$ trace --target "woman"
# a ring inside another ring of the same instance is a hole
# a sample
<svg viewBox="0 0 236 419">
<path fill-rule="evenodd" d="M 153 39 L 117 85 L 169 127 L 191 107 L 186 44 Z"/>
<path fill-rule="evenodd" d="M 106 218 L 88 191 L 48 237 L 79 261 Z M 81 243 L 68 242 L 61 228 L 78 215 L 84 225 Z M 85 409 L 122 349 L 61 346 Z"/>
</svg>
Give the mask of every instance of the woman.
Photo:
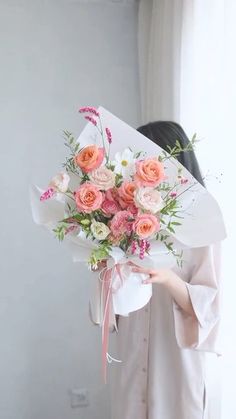
<svg viewBox="0 0 236 419">
<path fill-rule="evenodd" d="M 112 367 L 112 419 L 218 419 L 214 414 L 213 418 L 207 403 L 207 390 L 205 380 L 205 352 L 217 352 L 216 341 L 219 323 L 219 243 L 209 247 L 190 249 L 185 250 L 183 256 L 184 261 L 182 269 L 176 266 L 172 269 L 158 269 L 158 262 L 155 270 L 145 269 L 133 265 L 132 268 L 135 272 L 147 274 L 146 283 L 153 283 L 153 295 L 148 305 L 126 317 L 119 317 L 118 333 L 114 335 L 115 345 L 117 352 L 114 356 L 123 360 L 121 364 L 114 363 Z M 174 146 L 177 138 L 183 146 L 187 146 L 188 140 L 182 128 L 177 123 L 160 121 L 148 124 L 137 129 L 143 134 L 167 151 L 167 145 Z M 200 183 L 204 185 L 194 151 L 180 154 L 179 160 L 192 174 Z"/>
</svg>

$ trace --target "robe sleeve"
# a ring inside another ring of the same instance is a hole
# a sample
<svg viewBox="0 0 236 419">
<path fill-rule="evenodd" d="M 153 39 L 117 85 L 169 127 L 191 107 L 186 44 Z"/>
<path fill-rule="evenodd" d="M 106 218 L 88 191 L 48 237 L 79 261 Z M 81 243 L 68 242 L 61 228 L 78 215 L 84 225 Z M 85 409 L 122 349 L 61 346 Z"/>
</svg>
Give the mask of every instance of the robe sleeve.
<svg viewBox="0 0 236 419">
<path fill-rule="evenodd" d="M 90 288 L 89 311 L 89 315 L 91 322 L 95 325 L 103 326 L 102 325 L 102 312 L 103 310 L 101 298 L 102 286 L 101 281 L 100 281 L 98 272 L 91 272 L 90 281 Z M 110 315 L 110 322 L 109 327 L 111 332 L 115 330 L 117 326 L 116 321 L 116 317 L 112 308 L 111 306 Z"/>
<path fill-rule="evenodd" d="M 220 314 L 220 244 L 211 245 L 213 246 L 191 249 L 189 252 L 189 258 L 188 262 L 190 263 L 189 282 L 187 280 L 186 285 L 196 318 L 187 313 L 173 300 L 173 307 L 175 327 L 175 332 L 178 345 L 182 348 L 192 348 L 198 350 L 213 352 L 220 354 L 217 347 L 218 343 L 218 333 Z"/>
</svg>

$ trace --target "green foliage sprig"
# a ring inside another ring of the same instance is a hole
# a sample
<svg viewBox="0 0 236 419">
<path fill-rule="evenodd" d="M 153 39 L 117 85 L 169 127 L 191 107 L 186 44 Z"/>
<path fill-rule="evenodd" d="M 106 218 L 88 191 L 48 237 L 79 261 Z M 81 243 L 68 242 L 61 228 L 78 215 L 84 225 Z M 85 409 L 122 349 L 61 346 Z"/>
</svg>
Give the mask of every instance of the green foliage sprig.
<svg viewBox="0 0 236 419">
<path fill-rule="evenodd" d="M 170 159 L 170 158 L 174 158 L 177 159 L 181 153 L 189 152 L 194 151 L 196 142 L 198 142 L 196 133 L 194 134 L 192 138 L 188 143 L 187 145 L 183 147 L 178 139 L 176 140 L 174 148 L 168 145 L 167 144 L 167 148 L 168 152 L 167 153 L 164 149 L 161 156 L 159 156 L 159 160 L 163 162 Z"/>
</svg>

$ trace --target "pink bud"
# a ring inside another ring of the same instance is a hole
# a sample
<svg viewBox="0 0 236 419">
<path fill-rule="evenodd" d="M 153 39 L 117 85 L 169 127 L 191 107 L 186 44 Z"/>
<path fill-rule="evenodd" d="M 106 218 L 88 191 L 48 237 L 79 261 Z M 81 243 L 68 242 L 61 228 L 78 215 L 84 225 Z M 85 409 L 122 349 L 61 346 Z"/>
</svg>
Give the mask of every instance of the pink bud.
<svg viewBox="0 0 236 419">
<path fill-rule="evenodd" d="M 177 192 L 171 192 L 170 195 L 171 198 L 175 198 L 177 196 Z"/>
<path fill-rule="evenodd" d="M 92 117 L 87 115 L 86 117 L 85 115 L 85 119 L 92 123 L 92 124 L 96 126 L 97 125 L 97 121 Z"/>
<path fill-rule="evenodd" d="M 181 181 L 180 179 L 182 185 L 188 183 L 188 179 L 183 177 L 181 177 Z"/>
<path fill-rule="evenodd" d="M 99 113 L 95 107 L 82 107 L 79 109 L 79 113 L 90 113 L 98 117 L 99 117 L 100 114 Z"/>
<path fill-rule="evenodd" d="M 111 132 L 109 128 L 106 128 L 105 130 L 107 138 L 109 144 L 111 144 L 112 140 L 112 136 Z"/>
<path fill-rule="evenodd" d="M 143 239 L 140 242 L 140 250 L 139 257 L 140 259 L 144 259 L 145 252 L 147 248 L 147 241 Z"/>
<path fill-rule="evenodd" d="M 134 254 L 135 254 L 136 248 L 137 250 L 137 245 L 136 241 L 133 240 L 131 246 L 131 253 Z"/>
</svg>

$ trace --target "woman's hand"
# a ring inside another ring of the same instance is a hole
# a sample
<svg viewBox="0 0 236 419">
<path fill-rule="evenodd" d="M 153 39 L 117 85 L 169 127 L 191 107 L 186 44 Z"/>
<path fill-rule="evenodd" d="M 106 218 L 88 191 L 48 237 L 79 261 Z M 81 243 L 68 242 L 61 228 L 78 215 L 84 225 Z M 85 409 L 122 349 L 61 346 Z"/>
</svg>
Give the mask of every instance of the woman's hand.
<svg viewBox="0 0 236 419">
<path fill-rule="evenodd" d="M 149 275 L 150 276 L 146 279 L 142 281 L 142 282 L 146 284 L 153 283 L 162 284 L 164 285 L 174 277 L 174 272 L 169 269 L 159 269 L 157 270 L 146 268 L 141 267 L 137 265 L 132 262 L 127 263 L 132 267 L 132 272 Z"/>
<path fill-rule="evenodd" d="M 186 286 L 186 282 L 176 274 L 170 269 L 158 269 L 156 270 L 147 268 L 143 268 L 138 266 L 131 262 L 127 263 L 132 267 L 132 271 L 137 273 L 149 275 L 147 279 L 143 280 L 143 283 L 147 284 L 154 283 L 163 285 L 167 289 L 169 293 L 178 305 L 187 313 L 193 317 L 197 320 L 189 294 Z"/>
</svg>

